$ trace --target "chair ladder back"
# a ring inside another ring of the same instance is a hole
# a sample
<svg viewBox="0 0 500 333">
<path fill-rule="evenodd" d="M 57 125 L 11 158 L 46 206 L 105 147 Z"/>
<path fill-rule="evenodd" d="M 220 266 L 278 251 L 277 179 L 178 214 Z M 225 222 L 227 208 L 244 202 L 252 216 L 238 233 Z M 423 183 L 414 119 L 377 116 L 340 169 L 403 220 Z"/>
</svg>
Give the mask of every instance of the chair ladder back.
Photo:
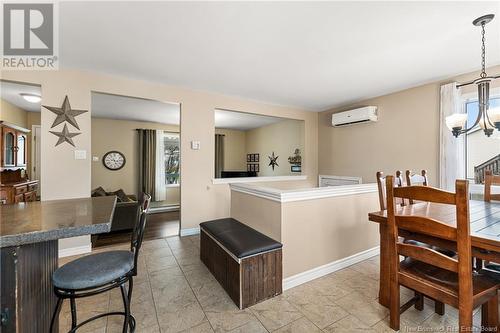
<svg viewBox="0 0 500 333">
<path fill-rule="evenodd" d="M 414 200 L 446 204 L 455 205 L 456 201 L 455 194 L 451 192 L 444 191 L 436 188 L 425 186 L 418 185 L 414 186 L 408 186 L 406 187 L 394 188 L 394 198 L 404 198 Z"/>
<path fill-rule="evenodd" d="M 150 195 L 146 193 L 141 193 L 140 198 L 140 212 L 138 217 L 138 221 L 137 221 L 132 234 L 131 243 L 131 251 L 134 252 L 134 272 L 137 272 L 137 264 L 139 252 L 142 245 L 146 223 L 147 215 L 151 199 Z"/>
<path fill-rule="evenodd" d="M 407 186 L 417 185 L 428 186 L 427 170 L 421 170 L 421 175 L 415 174 L 410 170 L 406 170 L 405 174 L 406 178 L 406 182 Z M 414 203 L 412 199 L 410 199 L 408 204 L 412 204 Z"/>
<path fill-rule="evenodd" d="M 458 278 L 458 299 L 461 322 L 461 327 L 472 327 L 473 294 L 472 279 L 472 266 L 468 190 L 468 182 L 464 180 L 456 180 L 456 193 L 449 192 L 426 186 L 413 186 L 398 188 L 392 187 L 392 176 L 386 178 L 387 216 L 389 239 L 391 241 L 389 254 L 390 270 L 391 295 L 399 295 L 399 280 L 400 276 L 406 280 L 408 276 L 401 275 L 400 269 L 399 254 L 405 255 L 434 266 L 457 272 Z M 435 220 L 423 217 L 407 215 L 403 216 L 397 215 L 395 202 L 398 196 L 409 199 L 446 204 L 455 205 L 457 226 L 453 228 Z M 458 260 L 447 258 L 433 250 L 416 245 L 402 244 L 398 241 L 399 228 L 406 230 L 420 229 L 419 234 L 435 236 L 441 235 L 443 239 L 456 237 Z M 391 312 L 398 310 L 392 308 L 400 302 L 391 301 Z M 429 286 L 426 288 L 434 288 L 437 293 L 436 287 Z M 418 225 L 412 227 L 411 223 Z M 450 228 L 455 229 L 452 233 Z"/>
<path fill-rule="evenodd" d="M 458 261 L 434 250 L 423 246 L 418 245 L 408 244 L 398 242 L 397 246 L 398 254 L 403 256 L 412 258 L 425 263 L 442 268 L 455 273 L 458 273 Z"/>
<path fill-rule="evenodd" d="M 498 201 L 500 201 L 500 194 L 492 194 L 492 187 L 493 185 L 500 186 L 500 175 L 493 175 L 493 174 L 492 170 L 485 170 L 484 183 L 484 201 L 488 201 L 488 202 L 493 200 Z"/>
<path fill-rule="evenodd" d="M 434 219 L 429 218 L 421 216 L 403 216 L 395 215 L 395 222 L 399 233 L 399 229 L 435 237 L 446 240 L 455 241 L 457 240 L 457 229 L 453 227 Z"/>
<path fill-rule="evenodd" d="M 384 173 L 380 171 L 376 172 L 376 178 L 379 197 L 379 201 L 380 209 L 385 211 L 387 207 L 386 202 L 386 183 L 385 181 L 386 177 L 384 177 Z M 403 179 L 401 171 L 397 170 L 396 173 L 395 183 L 394 184 L 398 187 L 402 187 L 403 185 Z M 398 204 L 401 206 L 405 206 L 404 198 L 403 200 L 402 198 Z"/>
<path fill-rule="evenodd" d="M 380 209 L 385 211 L 386 207 L 386 195 L 385 182 L 385 178 L 383 172 L 379 171 L 377 172 L 376 173 L 376 178 L 378 190 L 379 201 Z"/>
</svg>

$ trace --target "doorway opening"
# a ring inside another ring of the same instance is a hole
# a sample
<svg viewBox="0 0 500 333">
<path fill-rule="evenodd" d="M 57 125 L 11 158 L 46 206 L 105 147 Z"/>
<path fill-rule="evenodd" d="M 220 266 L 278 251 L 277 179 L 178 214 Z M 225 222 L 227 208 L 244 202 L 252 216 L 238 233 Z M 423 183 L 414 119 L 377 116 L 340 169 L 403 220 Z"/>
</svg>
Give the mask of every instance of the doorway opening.
<svg viewBox="0 0 500 333">
<path fill-rule="evenodd" d="M 110 233 L 98 236 L 93 239 L 93 247 L 105 246 L 129 241 L 131 232 L 136 221 L 140 193 L 145 192 L 153 196 L 145 230 L 144 239 L 149 240 L 179 235 L 180 225 L 180 104 L 163 102 L 147 99 L 96 92 L 92 92 L 91 110 L 92 172 L 92 196 L 107 195 L 117 195 L 117 203 Z"/>
</svg>

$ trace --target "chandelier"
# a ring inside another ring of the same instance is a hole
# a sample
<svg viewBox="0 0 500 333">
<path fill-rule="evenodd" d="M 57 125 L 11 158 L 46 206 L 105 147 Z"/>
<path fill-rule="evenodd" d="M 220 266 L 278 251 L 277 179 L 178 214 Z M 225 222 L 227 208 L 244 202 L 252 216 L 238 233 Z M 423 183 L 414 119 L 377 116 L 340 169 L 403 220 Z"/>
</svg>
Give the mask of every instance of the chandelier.
<svg viewBox="0 0 500 333">
<path fill-rule="evenodd" d="M 481 69 L 480 77 L 472 81 L 457 85 L 457 88 L 472 84 L 476 84 L 478 89 L 478 105 L 479 109 L 477 118 L 474 123 L 470 128 L 466 128 L 467 120 L 467 113 L 457 113 L 446 117 L 446 124 L 454 136 L 457 137 L 461 134 L 469 132 L 478 125 L 483 129 L 485 135 L 489 137 L 493 134 L 495 128 L 500 131 L 500 107 L 498 108 L 489 109 L 489 100 L 490 82 L 500 77 L 500 75 L 494 76 L 487 76 L 485 68 L 485 25 L 495 18 L 493 13 L 479 17 L 472 22 L 474 26 L 480 26 L 482 39 L 481 60 Z"/>
</svg>

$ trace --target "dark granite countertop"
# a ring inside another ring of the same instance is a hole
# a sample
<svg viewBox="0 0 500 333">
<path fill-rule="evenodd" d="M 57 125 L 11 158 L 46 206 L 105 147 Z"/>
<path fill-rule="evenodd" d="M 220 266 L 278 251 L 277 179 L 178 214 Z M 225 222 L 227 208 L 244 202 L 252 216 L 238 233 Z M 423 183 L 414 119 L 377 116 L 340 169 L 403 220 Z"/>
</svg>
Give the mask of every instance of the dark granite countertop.
<svg viewBox="0 0 500 333">
<path fill-rule="evenodd" d="M 79 236 L 109 232 L 116 202 L 116 196 L 73 199 L 32 202 L 8 205 L 0 205 L 0 248 Z"/>
</svg>

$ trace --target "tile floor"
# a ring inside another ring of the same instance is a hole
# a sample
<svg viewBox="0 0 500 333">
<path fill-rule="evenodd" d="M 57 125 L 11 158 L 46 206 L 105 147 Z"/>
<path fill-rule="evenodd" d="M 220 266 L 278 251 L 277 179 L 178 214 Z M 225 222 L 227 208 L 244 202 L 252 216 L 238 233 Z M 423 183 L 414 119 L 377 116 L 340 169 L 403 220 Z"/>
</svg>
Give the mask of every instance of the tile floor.
<svg viewBox="0 0 500 333">
<path fill-rule="evenodd" d="M 299 333 L 330 332 L 393 332 L 388 326 L 388 310 L 378 304 L 378 256 L 286 291 L 282 295 L 243 310 L 238 309 L 199 259 L 199 236 L 175 237 L 144 242 L 139 261 L 139 273 L 134 282 L 132 312 L 137 322 L 136 332 L 163 332 L 239 332 L 243 333 L 274 332 L 295 332 Z M 421 312 L 411 308 L 402 315 L 401 332 L 424 332 L 452 330 L 457 324 L 457 311 L 447 306 L 444 317 L 433 313 L 433 304 L 429 302 Z M 78 321 L 103 312 L 123 309 L 120 293 L 118 289 L 94 297 L 77 301 Z M 122 319 L 118 316 L 101 319 L 83 327 L 79 332 L 121 332 Z M 60 332 L 68 331 L 71 322 L 68 302 L 63 305 L 60 317 Z M 402 290 L 402 302 L 413 295 L 409 290 Z M 474 316 L 475 324 L 480 325 L 480 310 Z M 128 247 L 121 245 L 97 250 L 100 251 Z M 75 258 L 62 258 L 61 264 Z"/>
</svg>

